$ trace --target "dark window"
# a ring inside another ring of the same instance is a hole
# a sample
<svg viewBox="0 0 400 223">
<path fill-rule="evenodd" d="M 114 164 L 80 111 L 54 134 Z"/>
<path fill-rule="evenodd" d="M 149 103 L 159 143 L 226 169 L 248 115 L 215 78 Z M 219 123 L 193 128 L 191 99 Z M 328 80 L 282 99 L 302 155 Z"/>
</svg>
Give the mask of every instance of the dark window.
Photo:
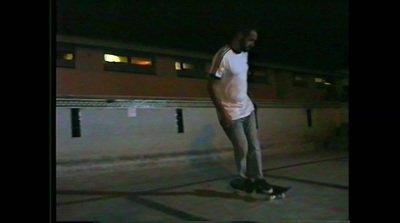
<svg viewBox="0 0 400 223">
<path fill-rule="evenodd" d="M 293 86 L 300 87 L 307 87 L 309 86 L 307 80 L 307 76 L 303 74 L 294 74 L 293 77 Z"/>
<path fill-rule="evenodd" d="M 274 71 L 271 70 L 266 68 L 258 67 L 250 65 L 249 67 L 248 76 L 248 82 L 251 83 L 256 83 L 269 84 L 269 73 Z"/>
<path fill-rule="evenodd" d="M 177 132 L 179 133 L 183 133 L 184 131 L 183 116 L 183 110 L 181 109 L 176 109 L 176 116 L 177 128 Z"/>
<path fill-rule="evenodd" d="M 308 109 L 306 110 L 307 114 L 307 123 L 308 127 L 312 127 L 312 116 L 311 109 Z"/>
<path fill-rule="evenodd" d="M 81 137 L 81 133 L 80 116 L 80 109 L 78 108 L 72 108 L 71 111 L 71 121 L 72 133 L 72 137 Z"/>
</svg>

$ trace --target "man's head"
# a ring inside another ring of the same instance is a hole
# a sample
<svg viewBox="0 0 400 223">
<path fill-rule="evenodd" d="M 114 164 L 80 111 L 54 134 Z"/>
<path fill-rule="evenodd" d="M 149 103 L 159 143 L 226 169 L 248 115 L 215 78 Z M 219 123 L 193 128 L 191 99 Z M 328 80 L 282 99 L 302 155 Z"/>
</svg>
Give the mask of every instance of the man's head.
<svg viewBox="0 0 400 223">
<path fill-rule="evenodd" d="M 255 41 L 256 41 L 258 37 L 258 32 L 256 27 L 250 26 L 251 27 L 246 27 L 237 30 L 235 36 L 233 40 L 237 42 L 241 52 L 247 52 L 252 48 L 255 46 Z"/>
</svg>

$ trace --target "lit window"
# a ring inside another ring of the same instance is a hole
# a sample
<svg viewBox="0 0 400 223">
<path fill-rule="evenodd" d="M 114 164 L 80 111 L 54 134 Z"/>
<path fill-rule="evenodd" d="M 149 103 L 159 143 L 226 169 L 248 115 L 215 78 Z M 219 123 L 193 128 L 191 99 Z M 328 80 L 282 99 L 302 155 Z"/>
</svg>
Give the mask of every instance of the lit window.
<svg viewBox="0 0 400 223">
<path fill-rule="evenodd" d="M 194 64 L 181 62 L 175 62 L 175 69 L 178 70 L 190 70 L 188 69 L 192 70 L 196 68 L 195 67 Z"/>
<path fill-rule="evenodd" d="M 324 89 L 330 86 L 334 85 L 334 81 L 330 78 L 317 78 L 316 76 L 315 81 L 317 89 L 318 88 Z"/>
<path fill-rule="evenodd" d="M 72 68 L 75 67 L 75 58 L 74 51 L 73 47 L 68 47 L 58 46 L 56 56 L 57 66 L 60 67 L 68 67 Z"/>
<path fill-rule="evenodd" d="M 72 53 L 68 53 L 64 55 L 63 58 L 63 59 L 68 60 L 73 60 L 73 54 Z"/>
<path fill-rule="evenodd" d="M 152 66 L 152 61 L 151 59 L 141 58 L 131 58 L 131 63 L 135 65 L 144 66 Z"/>
<path fill-rule="evenodd" d="M 201 78 L 206 78 L 205 63 L 205 61 L 203 60 L 198 59 L 194 58 L 177 58 L 175 62 L 175 67 L 176 73 L 178 77 Z"/>
<path fill-rule="evenodd" d="M 175 69 L 177 70 L 181 70 L 181 63 L 179 62 L 175 62 Z"/>
<path fill-rule="evenodd" d="M 194 69 L 194 65 L 192 64 L 187 63 L 183 63 L 182 65 L 183 69 Z"/>
<path fill-rule="evenodd" d="M 128 62 L 128 58 L 125 56 L 120 56 L 109 54 L 104 54 L 104 61 L 107 62 L 123 63 L 127 63 Z"/>
<path fill-rule="evenodd" d="M 156 74 L 154 60 L 154 56 L 146 54 L 142 55 L 136 52 L 128 52 L 120 51 L 122 52 L 115 51 L 113 52 L 108 52 L 104 54 L 104 70 L 111 71 L 125 72 L 129 72 L 141 74 Z"/>
<path fill-rule="evenodd" d="M 61 50 L 57 51 L 57 59 L 68 60 L 73 60 L 73 53 L 69 51 L 64 50 Z"/>
</svg>

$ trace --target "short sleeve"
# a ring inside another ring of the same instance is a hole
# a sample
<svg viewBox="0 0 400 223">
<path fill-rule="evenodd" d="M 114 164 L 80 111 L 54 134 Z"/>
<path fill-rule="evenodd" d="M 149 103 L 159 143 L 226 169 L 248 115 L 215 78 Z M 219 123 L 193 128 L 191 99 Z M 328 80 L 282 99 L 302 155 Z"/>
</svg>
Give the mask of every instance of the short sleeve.
<svg viewBox="0 0 400 223">
<path fill-rule="evenodd" d="M 221 65 L 223 64 L 221 64 L 218 69 L 217 68 L 214 72 L 210 72 L 210 76 L 216 78 L 220 79 L 224 76 L 225 72 L 225 68 Z"/>
<path fill-rule="evenodd" d="M 212 77 L 220 79 L 225 75 L 227 69 L 226 68 L 226 63 L 224 62 L 226 59 L 225 55 L 229 50 L 229 48 L 225 47 L 224 47 L 217 52 L 213 58 L 213 60 L 209 71 L 209 75 Z"/>
</svg>

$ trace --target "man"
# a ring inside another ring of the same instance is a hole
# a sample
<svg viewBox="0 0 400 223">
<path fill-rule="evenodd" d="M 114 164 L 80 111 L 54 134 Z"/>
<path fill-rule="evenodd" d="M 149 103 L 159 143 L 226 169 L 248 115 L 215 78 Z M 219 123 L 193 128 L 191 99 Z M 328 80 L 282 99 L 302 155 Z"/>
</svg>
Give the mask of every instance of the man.
<svg viewBox="0 0 400 223">
<path fill-rule="evenodd" d="M 234 153 L 235 161 L 240 177 L 235 184 L 230 183 L 233 188 L 246 191 L 251 194 L 254 190 L 272 193 L 272 186 L 265 181 L 262 170 L 261 149 L 257 134 L 255 111 L 254 106 L 247 93 L 248 51 L 254 47 L 258 36 L 258 31 L 254 28 L 245 28 L 236 32 L 231 42 L 220 49 L 213 58 L 212 64 L 209 72 L 208 89 L 211 98 L 215 106 L 220 123 L 231 142 L 234 148 Z"/>
</svg>

